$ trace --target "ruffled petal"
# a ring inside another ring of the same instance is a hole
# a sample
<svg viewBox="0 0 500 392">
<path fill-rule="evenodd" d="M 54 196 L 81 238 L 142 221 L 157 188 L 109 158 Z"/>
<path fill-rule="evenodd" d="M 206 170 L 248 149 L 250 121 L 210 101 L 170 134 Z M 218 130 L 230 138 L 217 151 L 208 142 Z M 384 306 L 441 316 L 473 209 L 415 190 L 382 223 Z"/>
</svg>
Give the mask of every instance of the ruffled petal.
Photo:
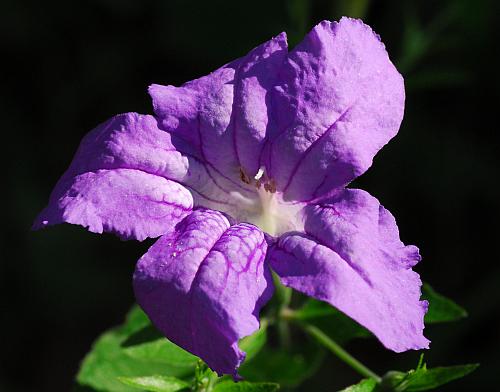
<svg viewBox="0 0 500 392">
<path fill-rule="evenodd" d="M 238 340 L 256 331 L 259 326 L 258 316 L 261 307 L 270 299 L 273 289 L 270 271 L 264 263 L 267 246 L 263 233 L 253 225 L 243 223 L 232 226 L 224 215 L 219 212 L 208 210 L 196 210 L 182 221 L 173 232 L 160 238 L 138 262 L 134 276 L 134 288 L 137 300 L 157 328 L 172 341 L 192 353 L 201 357 L 209 366 L 220 374 L 230 374 L 237 378 L 237 369 L 246 355 L 238 348 Z"/>
<path fill-rule="evenodd" d="M 277 76 L 277 70 L 282 63 L 287 51 L 286 37 L 283 33 L 252 50 L 246 56 L 236 60 L 203 77 L 187 83 L 180 87 L 156 85 L 151 85 L 149 91 L 153 101 L 154 110 L 161 128 L 177 136 L 187 143 L 183 146 L 179 145 L 185 154 L 191 154 L 204 164 L 218 180 L 227 181 L 234 186 L 248 190 L 244 181 L 240 180 L 242 167 L 246 176 L 253 176 L 259 170 L 259 159 L 268 124 L 267 95 Z"/>
<path fill-rule="evenodd" d="M 420 260 L 418 249 L 414 246 L 405 246 L 400 240 L 394 217 L 374 198 L 364 191 L 349 188 L 323 204 L 306 206 L 304 213 L 304 233 L 288 233 L 282 236 L 269 252 L 270 265 L 280 277 L 283 283 L 313 297 L 328 302 L 373 332 L 386 347 L 397 352 L 413 349 L 427 348 L 429 342 L 423 335 L 423 318 L 427 308 L 427 301 L 419 301 L 421 283 L 419 275 L 410 269 Z"/>
<path fill-rule="evenodd" d="M 170 230 L 192 210 L 193 200 L 190 192 L 178 182 L 187 176 L 189 162 L 172 145 L 169 134 L 158 129 L 154 117 L 141 115 L 134 113 L 115 116 L 92 131 L 84 138 L 69 168 L 58 182 L 50 197 L 49 204 L 39 215 L 34 224 L 35 229 L 64 222 L 81 225 L 96 233 L 113 232 L 124 239 L 134 238 L 140 240 L 150 237 L 157 237 Z"/>
<path fill-rule="evenodd" d="M 383 44 L 371 28 L 358 20 L 342 18 L 340 22 L 320 22 L 288 56 L 280 71 L 279 82 L 271 93 L 270 104 L 274 121 L 266 150 L 266 164 L 269 174 L 276 182 L 278 190 L 283 191 L 285 200 L 311 201 L 329 194 L 337 188 L 343 187 L 370 167 L 374 156 L 398 131 L 403 116 L 405 95 L 403 80 L 390 60 Z"/>
</svg>

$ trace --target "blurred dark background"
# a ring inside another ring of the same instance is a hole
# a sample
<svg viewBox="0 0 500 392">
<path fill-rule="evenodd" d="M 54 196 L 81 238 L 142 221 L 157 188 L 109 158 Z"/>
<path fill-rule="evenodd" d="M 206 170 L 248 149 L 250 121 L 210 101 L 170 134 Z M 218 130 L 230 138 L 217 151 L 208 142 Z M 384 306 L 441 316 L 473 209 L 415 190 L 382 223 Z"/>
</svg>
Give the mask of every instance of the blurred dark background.
<svg viewBox="0 0 500 392">
<path fill-rule="evenodd" d="M 280 32 L 288 31 L 291 47 L 318 21 L 347 15 L 361 17 L 381 35 L 394 62 L 405 77 L 407 89 L 406 115 L 399 135 L 377 156 L 373 168 L 355 183 L 376 196 L 397 217 L 403 241 L 419 245 L 424 258 L 416 270 L 436 289 L 468 309 L 470 317 L 462 322 L 428 327 L 426 334 L 433 342 L 425 357 L 430 367 L 480 361 L 481 368 L 466 378 L 441 389 L 445 391 L 493 390 L 498 378 L 500 338 L 500 266 L 498 262 L 500 203 L 498 136 L 499 72 L 498 40 L 499 2 L 454 0 L 423 2 L 395 0 L 319 1 L 158 1 L 98 0 L 75 2 L 0 0 L 1 89 L 0 102 L 4 191 L 1 272 L 0 391 L 69 391 L 80 360 L 100 332 L 120 322 L 133 300 L 131 277 L 136 259 L 147 249 L 148 243 L 122 242 L 110 235 L 96 235 L 68 224 L 39 232 L 30 232 L 31 221 L 45 205 L 53 185 L 67 167 L 83 135 L 100 122 L 117 113 L 131 111 L 152 112 L 146 89 L 150 83 L 178 84 L 206 74 Z M 390 368 L 405 370 L 415 365 L 418 353 L 398 355 L 384 350 L 376 341 L 352 342 L 347 349 L 381 374 Z M 360 378 L 346 366 L 331 357 L 311 383 L 301 387 L 305 391 L 334 391 Z"/>
</svg>

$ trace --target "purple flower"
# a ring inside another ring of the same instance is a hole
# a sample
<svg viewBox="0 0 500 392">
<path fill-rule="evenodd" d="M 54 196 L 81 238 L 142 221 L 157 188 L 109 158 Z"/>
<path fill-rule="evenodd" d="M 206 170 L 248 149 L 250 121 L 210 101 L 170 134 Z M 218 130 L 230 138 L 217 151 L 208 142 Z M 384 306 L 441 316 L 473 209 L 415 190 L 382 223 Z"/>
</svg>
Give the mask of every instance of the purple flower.
<svg viewBox="0 0 500 392">
<path fill-rule="evenodd" d="M 289 53 L 284 32 L 245 55 L 206 76 L 178 87 L 154 85 L 150 87 L 155 116 L 131 113 L 115 116 L 85 136 L 69 169 L 58 182 L 45 209 L 35 223 L 35 228 L 65 222 L 81 225 L 96 233 L 113 232 L 125 239 L 160 238 L 138 262 L 133 280 L 137 300 L 159 330 L 174 342 L 205 360 L 216 372 L 237 375 L 237 369 L 246 355 L 238 348 L 238 340 L 259 328 L 259 311 L 273 293 L 271 268 L 285 285 L 333 305 L 370 330 L 388 348 L 397 352 L 428 347 L 428 341 L 423 335 L 426 301 L 419 301 L 421 280 L 411 269 L 420 259 L 417 247 L 402 244 L 394 218 L 374 197 L 362 190 L 345 188 L 347 184 L 370 168 L 374 155 L 398 132 L 404 109 L 404 84 L 377 35 L 359 20 L 344 18 L 338 23 L 322 22 L 313 29 L 298 46 Z"/>
</svg>

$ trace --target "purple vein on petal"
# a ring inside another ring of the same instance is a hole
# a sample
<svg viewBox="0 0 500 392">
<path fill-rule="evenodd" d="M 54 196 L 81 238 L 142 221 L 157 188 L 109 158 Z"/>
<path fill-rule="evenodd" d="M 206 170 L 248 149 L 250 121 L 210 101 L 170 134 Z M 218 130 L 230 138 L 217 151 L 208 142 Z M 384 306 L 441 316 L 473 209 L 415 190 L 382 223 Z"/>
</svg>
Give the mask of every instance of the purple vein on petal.
<svg viewBox="0 0 500 392">
<path fill-rule="evenodd" d="M 354 271 L 371 287 L 373 287 L 373 284 L 363 269 L 362 269 L 354 263 L 350 261 L 349 257 L 346 256 L 348 255 L 343 254 L 339 254 L 338 251 L 337 250 L 333 250 L 330 246 L 326 245 L 323 241 L 316 236 L 307 231 L 306 232 L 307 236 L 308 236 L 319 245 L 320 245 L 332 250 L 339 255 L 342 260 Z"/>
<path fill-rule="evenodd" d="M 238 167 L 241 167 L 241 163 L 238 150 L 237 134 L 236 129 L 236 121 L 235 117 L 237 112 L 236 106 L 237 104 L 236 100 L 233 95 L 233 99 L 229 127 L 231 127 L 232 135 L 232 144 L 237 164 Z M 241 81 L 239 76 L 240 72 L 241 65 L 237 65 L 239 66 L 235 69 L 234 80 L 234 91 L 240 88 Z"/>
<path fill-rule="evenodd" d="M 253 193 L 253 191 L 247 188 L 242 186 L 241 183 L 238 182 L 226 176 L 222 173 L 212 164 L 207 160 L 204 151 L 204 147 L 201 130 L 201 125 L 198 113 L 197 120 L 197 129 L 199 138 L 200 146 L 200 153 L 201 157 L 205 163 L 207 165 L 213 169 L 216 173 L 242 190 L 248 193 Z"/>
<path fill-rule="evenodd" d="M 331 126 L 326 129 L 316 140 L 314 140 L 302 154 L 292 170 L 286 185 L 282 191 L 283 193 L 287 190 L 291 183 L 295 175 L 302 164 L 315 145 L 321 141 L 325 137 L 333 130 L 335 129 L 337 124 L 342 121 L 349 111 L 353 106 L 353 104 L 351 104 L 343 111 L 331 125 Z"/>
</svg>

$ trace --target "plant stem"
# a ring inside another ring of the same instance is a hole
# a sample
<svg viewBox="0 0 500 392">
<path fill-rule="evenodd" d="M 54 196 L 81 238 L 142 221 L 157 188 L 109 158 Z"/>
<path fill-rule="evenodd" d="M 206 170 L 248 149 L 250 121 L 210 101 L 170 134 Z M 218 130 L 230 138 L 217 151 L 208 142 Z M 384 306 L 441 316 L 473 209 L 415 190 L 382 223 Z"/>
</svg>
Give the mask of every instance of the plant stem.
<svg viewBox="0 0 500 392">
<path fill-rule="evenodd" d="M 214 372 L 208 368 L 208 367 L 203 361 L 199 360 L 196 367 L 195 372 L 195 378 L 191 390 L 194 392 L 210 392 L 213 390 L 214 386 L 218 379 L 218 375 Z"/>
<path fill-rule="evenodd" d="M 376 374 L 352 356 L 333 340 L 318 328 L 312 325 L 304 324 L 300 324 L 304 331 L 313 337 L 320 343 L 327 348 L 333 353 L 340 359 L 360 374 L 365 377 L 371 378 L 375 380 L 379 383 L 381 382 L 381 377 Z"/>
<path fill-rule="evenodd" d="M 279 300 L 279 305 L 277 311 L 277 326 L 280 342 L 283 347 L 287 349 L 290 348 L 291 344 L 290 328 L 286 320 L 280 317 L 281 313 L 289 307 L 292 297 L 292 289 L 285 286 L 281 284 L 277 275 L 273 274 L 273 277 L 275 286 L 276 294 Z"/>
</svg>

